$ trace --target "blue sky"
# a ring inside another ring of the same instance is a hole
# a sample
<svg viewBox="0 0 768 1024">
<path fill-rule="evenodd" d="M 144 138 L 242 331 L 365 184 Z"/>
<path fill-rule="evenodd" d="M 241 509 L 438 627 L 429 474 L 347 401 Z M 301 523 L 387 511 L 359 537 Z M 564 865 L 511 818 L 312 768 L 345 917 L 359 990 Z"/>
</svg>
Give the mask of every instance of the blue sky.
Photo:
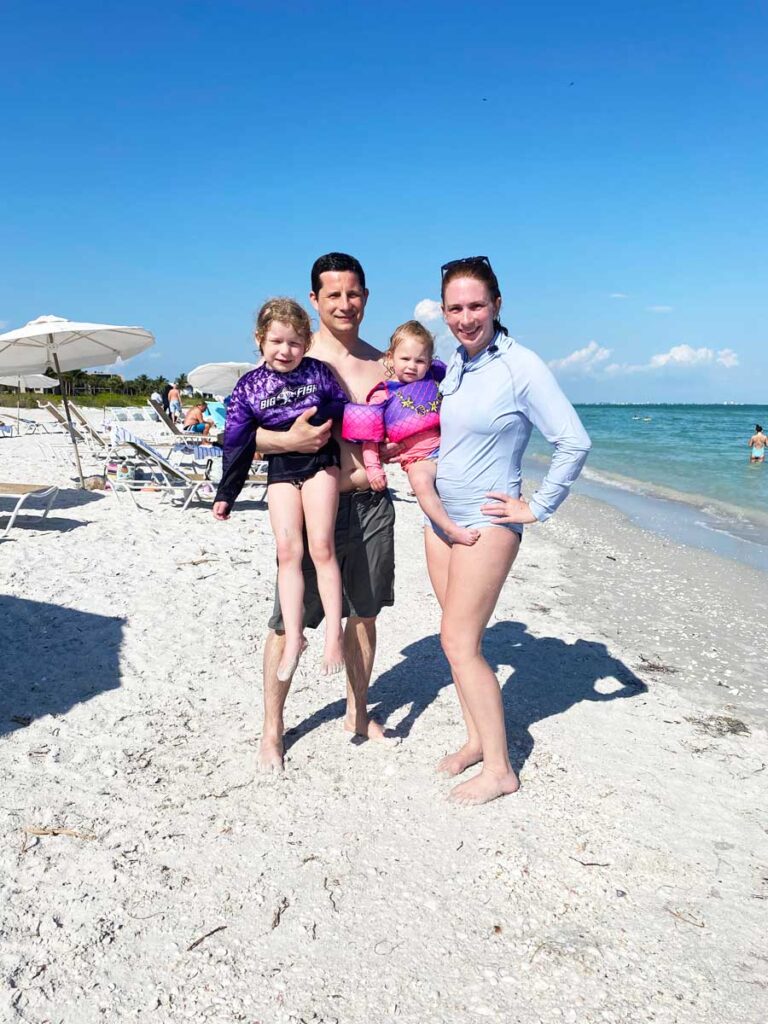
<svg viewBox="0 0 768 1024">
<path fill-rule="evenodd" d="M 319 253 L 339 249 L 359 256 L 372 289 L 363 335 L 382 346 L 395 326 L 439 298 L 439 266 L 450 258 L 487 253 L 499 275 L 509 331 L 549 360 L 573 400 L 768 401 L 768 251 L 767 8 L 747 2 L 507 2 L 265 3 L 240 1 L 146 3 L 5 1 L 0 8 L 3 96 L 0 114 L 0 319 L 10 330 L 41 314 L 146 326 L 156 334 L 156 348 L 126 365 L 125 373 L 173 374 L 205 361 L 248 357 L 253 312 L 270 293 L 306 297 L 310 264 Z"/>
</svg>

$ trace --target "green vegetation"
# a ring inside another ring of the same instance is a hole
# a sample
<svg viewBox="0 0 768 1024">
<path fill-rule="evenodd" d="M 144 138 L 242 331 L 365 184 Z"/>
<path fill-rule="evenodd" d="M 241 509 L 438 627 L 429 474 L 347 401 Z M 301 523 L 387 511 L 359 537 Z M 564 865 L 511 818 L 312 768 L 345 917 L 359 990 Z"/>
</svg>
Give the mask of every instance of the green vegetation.
<svg viewBox="0 0 768 1024">
<path fill-rule="evenodd" d="M 118 374 L 93 373 L 83 370 L 62 372 L 59 378 L 68 396 L 83 406 L 100 408 L 113 406 L 120 407 L 146 404 L 146 400 L 154 391 L 161 392 L 169 381 L 164 377 L 151 378 L 143 374 L 131 380 L 123 380 Z M 23 408 L 35 408 L 40 401 L 62 402 L 59 392 L 24 392 L 19 396 L 14 388 L 0 387 L 0 407 L 16 407 L 18 403 Z M 188 386 L 186 373 L 179 373 L 175 378 L 181 388 Z M 49 368 L 49 375 L 55 376 L 54 368 Z"/>
</svg>

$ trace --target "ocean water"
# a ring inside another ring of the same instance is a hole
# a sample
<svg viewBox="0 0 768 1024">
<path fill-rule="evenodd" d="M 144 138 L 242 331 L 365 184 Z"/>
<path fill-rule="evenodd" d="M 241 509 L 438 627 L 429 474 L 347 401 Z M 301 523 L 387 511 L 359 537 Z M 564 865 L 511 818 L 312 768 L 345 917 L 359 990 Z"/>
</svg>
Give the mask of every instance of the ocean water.
<svg viewBox="0 0 768 1024">
<path fill-rule="evenodd" d="M 740 405 L 578 405 L 578 411 L 594 445 L 577 490 L 616 505 L 640 525 L 687 544 L 712 550 L 768 572 L 768 462 L 750 465 L 748 443 L 757 422 L 768 428 L 768 406 Z M 535 430 L 528 451 L 528 469 L 540 474 L 552 448 Z"/>
</svg>

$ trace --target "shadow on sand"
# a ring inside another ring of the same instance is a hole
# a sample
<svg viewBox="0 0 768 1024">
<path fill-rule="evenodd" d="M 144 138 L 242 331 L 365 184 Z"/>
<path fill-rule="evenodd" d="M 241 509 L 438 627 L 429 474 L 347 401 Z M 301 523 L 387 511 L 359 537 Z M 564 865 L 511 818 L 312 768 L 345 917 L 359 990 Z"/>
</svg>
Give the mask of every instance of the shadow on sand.
<svg viewBox="0 0 768 1024">
<path fill-rule="evenodd" d="M 0 735 L 25 727 L 32 720 L 48 715 L 61 715 L 78 703 L 85 701 L 97 694 L 120 686 L 119 659 L 124 619 L 83 612 L 55 605 L 7 596 L 0 596 L 0 649 L 3 653 L 0 668 Z"/>
<path fill-rule="evenodd" d="M 646 685 L 622 662 L 612 657 L 603 643 L 583 640 L 568 643 L 555 637 L 535 637 L 528 633 L 525 624 L 513 621 L 496 623 L 485 632 L 483 653 L 497 676 L 501 667 L 511 666 L 512 670 L 508 677 L 500 677 L 512 765 L 519 773 L 535 747 L 530 727 L 544 719 L 562 714 L 584 700 L 600 702 L 632 697 L 648 691 Z M 431 635 L 402 649 L 403 660 L 376 679 L 369 692 L 369 710 L 378 721 L 386 721 L 393 734 L 405 739 L 415 724 L 445 686 L 453 686 L 437 635 Z M 286 734 L 286 750 L 300 738 L 326 722 L 343 716 L 346 702 L 338 700 L 320 709 Z M 600 693 L 595 684 L 608 677 L 614 677 L 621 687 L 609 693 Z M 458 733 L 455 739 L 457 747 L 463 740 L 463 733 Z"/>
</svg>

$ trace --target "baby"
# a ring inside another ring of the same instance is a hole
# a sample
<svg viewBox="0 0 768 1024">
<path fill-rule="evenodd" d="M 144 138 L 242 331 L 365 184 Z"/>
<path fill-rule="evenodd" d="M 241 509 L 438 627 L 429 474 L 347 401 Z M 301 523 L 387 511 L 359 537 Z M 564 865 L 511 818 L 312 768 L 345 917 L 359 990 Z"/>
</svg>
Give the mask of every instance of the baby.
<svg viewBox="0 0 768 1024">
<path fill-rule="evenodd" d="M 372 489 L 379 491 L 387 487 L 387 479 L 380 460 L 379 443 L 385 441 L 400 443 L 403 450 L 391 460 L 398 461 L 407 474 L 412 489 L 423 511 L 452 544 L 474 545 L 480 535 L 479 530 L 460 527 L 448 517 L 437 493 L 435 485 L 440 438 L 438 385 L 445 372 L 444 363 L 433 361 L 434 337 L 420 322 L 411 320 L 398 327 L 392 335 L 384 360 L 391 379 L 378 385 L 369 393 L 366 406 L 348 404 L 345 408 L 342 435 L 346 440 L 363 441 L 363 460 Z"/>
</svg>

